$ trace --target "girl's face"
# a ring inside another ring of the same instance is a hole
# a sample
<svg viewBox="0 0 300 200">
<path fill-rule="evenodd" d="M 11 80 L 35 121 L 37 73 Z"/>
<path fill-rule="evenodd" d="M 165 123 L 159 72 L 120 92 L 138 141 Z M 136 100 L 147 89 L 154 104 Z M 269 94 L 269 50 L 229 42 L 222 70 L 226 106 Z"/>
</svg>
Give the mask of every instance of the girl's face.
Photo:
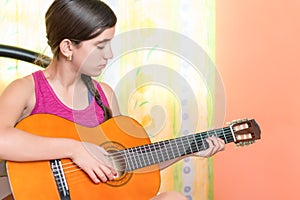
<svg viewBox="0 0 300 200">
<path fill-rule="evenodd" d="M 106 66 L 109 58 L 110 60 L 113 56 L 110 42 L 113 38 L 115 33 L 115 27 L 112 27 L 107 29 L 101 33 L 101 34 L 94 38 L 93 39 L 81 42 L 79 46 L 74 49 L 73 54 L 73 62 L 75 66 L 76 66 L 79 73 L 94 77 L 100 75 L 102 71 Z"/>
</svg>

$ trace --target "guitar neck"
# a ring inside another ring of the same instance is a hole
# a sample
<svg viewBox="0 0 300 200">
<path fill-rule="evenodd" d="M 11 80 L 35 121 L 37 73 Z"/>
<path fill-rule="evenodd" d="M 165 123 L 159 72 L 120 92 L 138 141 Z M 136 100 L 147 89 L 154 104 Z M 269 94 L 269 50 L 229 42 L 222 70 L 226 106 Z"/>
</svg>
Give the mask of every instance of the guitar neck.
<svg viewBox="0 0 300 200">
<path fill-rule="evenodd" d="M 205 139 L 209 137 L 214 135 L 222 139 L 227 143 L 234 142 L 234 137 L 232 131 L 230 127 L 222 128 L 204 132 L 198 133 L 177 138 L 144 145 L 126 149 L 119 152 L 118 151 L 118 155 L 122 154 L 124 158 L 126 165 L 126 171 L 130 171 L 160 163 L 177 158 L 183 157 L 188 155 L 202 151 L 210 147 L 209 146 Z"/>
</svg>

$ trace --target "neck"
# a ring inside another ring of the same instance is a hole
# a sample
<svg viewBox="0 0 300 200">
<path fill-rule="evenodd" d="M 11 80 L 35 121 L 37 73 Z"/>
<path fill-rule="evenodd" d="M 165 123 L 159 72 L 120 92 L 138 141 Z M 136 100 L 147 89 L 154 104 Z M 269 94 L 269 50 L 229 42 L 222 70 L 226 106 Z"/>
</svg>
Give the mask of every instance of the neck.
<svg viewBox="0 0 300 200">
<path fill-rule="evenodd" d="M 88 91 L 86 87 L 81 78 L 81 74 L 74 70 L 75 67 L 69 62 L 59 61 L 54 61 L 44 70 L 44 74 L 49 84 L 50 84 L 56 95 L 64 104 L 73 109 L 81 110 L 87 107 L 89 103 L 88 100 Z"/>
<path fill-rule="evenodd" d="M 57 85 L 57 83 L 65 89 L 74 88 L 75 86 L 82 85 L 81 74 L 77 72 L 79 71 L 74 70 L 75 67 L 68 61 L 62 59 L 60 60 L 53 60 L 50 64 L 44 71 L 45 76 L 49 82 L 55 85 Z"/>
</svg>

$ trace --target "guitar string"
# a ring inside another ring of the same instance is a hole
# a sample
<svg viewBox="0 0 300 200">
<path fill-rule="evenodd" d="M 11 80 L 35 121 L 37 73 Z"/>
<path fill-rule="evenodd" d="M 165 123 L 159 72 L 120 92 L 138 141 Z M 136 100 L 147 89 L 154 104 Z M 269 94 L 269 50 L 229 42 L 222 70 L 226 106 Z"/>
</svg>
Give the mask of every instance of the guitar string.
<svg viewBox="0 0 300 200">
<path fill-rule="evenodd" d="M 190 142 L 188 137 L 197 135 L 199 137 L 203 140 L 210 136 L 214 135 L 222 137 L 225 134 L 231 133 L 231 130 L 225 130 L 225 132 L 223 128 L 222 133 L 218 132 L 215 133 L 210 135 L 209 132 L 204 132 L 200 134 L 189 135 L 181 137 L 181 139 L 187 139 L 187 141 L 182 142 L 176 145 L 178 149 L 178 153 L 187 149 L 186 146 L 189 145 L 190 147 Z M 126 151 L 127 155 L 129 155 L 129 159 L 132 161 L 133 160 L 137 162 L 137 166 L 139 169 L 138 163 L 141 163 L 137 161 L 137 160 L 141 161 L 139 157 L 149 154 L 153 154 L 154 151 L 156 155 L 160 150 L 160 155 L 164 156 L 162 151 L 164 151 L 166 155 L 168 153 L 165 148 L 161 148 L 161 146 L 156 146 L 159 149 L 154 149 L 154 150 L 150 148 L 147 150 L 151 150 L 148 152 L 144 151 L 142 153 L 138 151 L 132 152 L 128 152 L 128 149 L 122 151 Z M 80 168 L 71 161 L 72 162 L 62 164 L 63 166 L 71 164 L 74 166 L 64 167 L 64 171 L 66 169 L 66 173 L 70 173 L 75 172 L 81 170 Z M 121 152 L 110 153 L 110 157 L 113 157 L 113 161 L 117 162 L 124 161 L 124 156 Z M 165 146 L 165 141 L 160 141 L 162 142 L 158 142 L 144 145 L 145 146 L 150 146 L 155 147 L 155 144 L 157 145 L 162 144 Z M 138 147 L 130 148 L 129 149 L 133 150 L 133 149 L 137 150 L 137 148 L 141 148 L 141 146 Z M 121 168 L 124 169 L 126 165 L 126 162 L 125 165 L 122 165 Z M 144 162 L 144 166 L 148 166 L 148 164 Z M 154 156 L 158 159 L 159 159 L 159 155 Z M 154 162 L 153 164 L 157 163 L 153 157 Z M 233 139 L 233 138 L 232 134 L 230 134 L 232 137 L 228 139 Z M 77 168 L 76 170 L 72 170 L 72 167 L 73 168 Z M 204 134 L 208 137 L 203 136 Z M 148 156 L 148 161 L 150 160 Z M 71 169 L 70 171 L 67 171 L 69 169 Z M 193 148 L 194 146 L 190 148 L 194 149 Z M 178 148 L 179 144 L 180 148 Z M 144 149 L 142 150 L 146 150 L 148 149 Z M 173 153 L 175 152 L 170 151 Z M 172 141 L 174 140 L 173 138 Z"/>
<path fill-rule="evenodd" d="M 114 157 L 114 159 L 112 160 L 117 161 L 124 160 L 124 156 L 119 152 L 114 153 L 110 154 L 110 157 Z M 159 142 L 154 144 L 158 145 L 158 149 L 155 149 L 153 150 L 149 148 L 148 150 L 150 150 L 150 153 L 160 151 L 165 151 L 165 153 L 169 153 L 164 150 L 166 150 L 165 148 L 161 148 L 161 145 L 164 145 L 165 147 L 165 143 L 161 142 L 160 144 Z M 131 148 L 131 149 L 135 149 L 135 151 L 127 151 L 131 156 L 128 158 L 138 157 L 134 154 L 138 153 L 141 154 L 140 151 L 138 151 L 140 147 Z M 190 143 L 189 138 L 185 137 L 183 137 L 187 139 L 187 141 L 185 141 L 178 145 L 182 146 L 180 147 L 182 148 L 177 151 L 185 150 L 188 143 L 188 146 Z M 149 153 L 149 151 L 146 152 L 147 149 L 143 148 L 143 152 L 142 154 Z M 195 145 L 191 148 L 194 149 Z M 152 144 L 146 144 L 149 145 L 154 145 Z M 224 132 L 227 133 L 228 133 L 228 131 Z M 202 136 L 199 137 L 203 138 Z M 135 158 L 134 160 L 136 160 Z M 155 148 L 155 145 L 154 146 Z"/>
<path fill-rule="evenodd" d="M 142 151 L 138 151 L 138 148 L 152 146 L 156 147 L 159 149 L 154 149 L 150 147 L 147 149 L 144 148 L 142 153 L 145 153 L 154 152 L 158 150 L 165 150 L 165 148 L 161 148 L 161 145 L 165 145 L 165 141 L 161 141 L 163 142 L 160 142 L 148 144 L 141 146 L 136 147 L 127 149 L 127 153 L 132 154 L 139 153 Z M 124 158 L 123 154 L 118 151 L 118 152 L 113 153 L 109 154 L 111 155 L 109 156 L 115 158 L 112 160 L 117 161 L 124 160 Z M 180 143 L 178 144 L 182 147 L 177 151 L 186 150 L 186 144 L 190 144 L 190 142 L 187 137 L 192 136 L 190 135 L 186 137 L 183 138 L 187 138 L 188 141 L 181 142 L 181 145 Z M 132 159 L 134 156 L 134 155 L 130 157 L 128 157 Z M 229 131 L 227 131 L 224 133 L 229 133 Z M 201 135 L 199 136 L 202 138 L 203 138 Z M 130 150 L 134 150 L 132 151 L 130 153 Z M 173 144 L 172 147 L 174 147 Z M 148 150 L 150 151 L 145 151 Z M 169 141 L 171 141 L 170 139 Z M 194 149 L 193 147 L 192 149 Z M 140 148 L 139 150 L 141 150 Z M 126 151 L 125 149 L 124 151 Z M 167 151 L 166 153 L 168 153 Z"/>
</svg>

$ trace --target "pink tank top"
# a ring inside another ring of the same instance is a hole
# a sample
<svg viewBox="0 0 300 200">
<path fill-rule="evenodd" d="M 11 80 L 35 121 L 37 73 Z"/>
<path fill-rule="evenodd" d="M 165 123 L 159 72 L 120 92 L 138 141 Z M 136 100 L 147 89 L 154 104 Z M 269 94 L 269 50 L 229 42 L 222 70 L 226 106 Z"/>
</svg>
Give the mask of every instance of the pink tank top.
<svg viewBox="0 0 300 200">
<path fill-rule="evenodd" d="M 89 127 L 94 127 L 100 124 L 104 121 L 104 113 L 101 107 L 96 103 L 95 98 L 91 99 L 89 106 L 82 110 L 74 110 L 68 107 L 61 102 L 54 92 L 52 88 L 41 70 L 32 73 L 34 79 L 35 87 L 36 103 L 33 110 L 32 110 L 31 114 L 52 114 L 66 119 L 81 125 Z M 100 85 L 97 81 L 93 81 L 96 87 L 100 94 L 102 100 L 105 105 L 109 107 L 108 102 L 104 93 Z"/>
</svg>

